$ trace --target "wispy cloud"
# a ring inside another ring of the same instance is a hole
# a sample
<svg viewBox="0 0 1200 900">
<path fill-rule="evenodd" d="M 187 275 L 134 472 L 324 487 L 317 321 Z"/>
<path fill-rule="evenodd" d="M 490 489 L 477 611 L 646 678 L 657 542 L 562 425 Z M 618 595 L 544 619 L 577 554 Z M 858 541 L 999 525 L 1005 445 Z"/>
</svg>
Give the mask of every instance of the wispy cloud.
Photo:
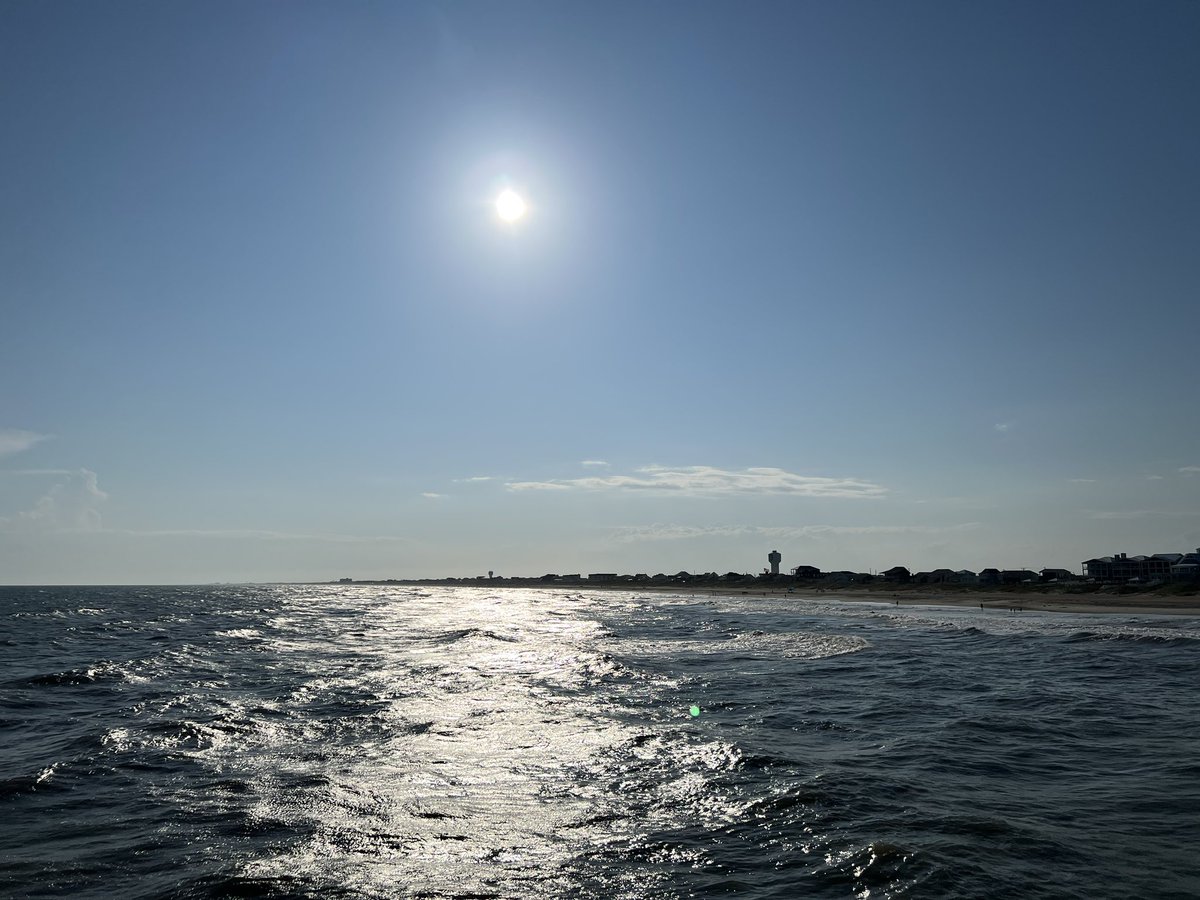
<svg viewBox="0 0 1200 900">
<path fill-rule="evenodd" d="M 1188 476 L 1200 475 L 1200 466 L 1185 466 L 1178 469 L 1179 473 Z"/>
<path fill-rule="evenodd" d="M 343 544 L 364 544 L 413 543 L 413 539 L 404 537 L 370 535 L 366 536 L 331 533 L 297 533 L 258 529 L 153 529 L 149 530 L 104 528 L 103 533 L 108 534 L 141 537 L 174 537 L 202 539 L 223 539 L 312 542 Z"/>
<path fill-rule="evenodd" d="M 1081 484 L 1094 483 L 1096 482 L 1096 479 L 1086 478 L 1071 478 L 1068 482 Z"/>
<path fill-rule="evenodd" d="M 49 438 L 49 436 L 26 430 L 14 429 L 0 429 L 0 457 L 11 455 L 22 452 Z"/>
<path fill-rule="evenodd" d="M 540 481 L 509 482 L 506 486 L 511 491 L 546 490 L 625 491 L 641 491 L 690 496 L 750 495 L 784 495 L 835 498 L 880 498 L 887 494 L 887 488 L 861 479 L 802 475 L 777 468 L 758 467 L 735 471 L 703 466 L 672 467 L 648 466 L 636 470 L 634 475 L 610 475 Z"/>
<path fill-rule="evenodd" d="M 1125 510 L 1123 511 L 1093 511 L 1089 513 L 1089 518 L 1096 520 L 1131 520 L 1151 518 L 1187 518 L 1200 517 L 1200 511 L 1143 510 Z"/>
<path fill-rule="evenodd" d="M 431 499 L 439 499 L 443 497 L 443 495 L 439 493 L 435 492 L 423 492 L 422 495 L 423 497 Z"/>
<path fill-rule="evenodd" d="M 612 529 L 614 540 L 624 542 L 687 540 L 714 537 L 725 538 L 747 536 L 800 540 L 842 535 L 943 534 L 971 531 L 981 528 L 980 523 L 971 522 L 947 526 L 896 525 L 839 526 L 827 525 L 777 526 L 735 525 L 697 526 L 658 523 L 644 526 L 617 526 Z"/>
<path fill-rule="evenodd" d="M 493 476 L 471 476 L 457 479 L 454 479 L 455 483 L 478 483 L 487 482 L 493 480 Z"/>
<path fill-rule="evenodd" d="M 100 507 L 109 496 L 98 487 L 98 478 L 94 471 L 82 469 L 59 472 L 55 470 L 28 470 L 32 473 L 65 476 L 66 480 L 56 483 L 38 499 L 32 508 L 2 522 L 7 527 L 22 530 L 49 531 L 99 531 L 102 527 Z"/>
<path fill-rule="evenodd" d="M 609 462 L 602 460 L 596 460 L 590 459 L 581 461 L 581 465 L 587 467 L 600 467 L 605 468 L 609 466 Z"/>
<path fill-rule="evenodd" d="M 1004 422 L 1002 423 L 997 423 L 993 425 L 994 430 L 1001 433 L 1005 433 L 1011 430 L 1015 424 L 1014 422 Z"/>
</svg>

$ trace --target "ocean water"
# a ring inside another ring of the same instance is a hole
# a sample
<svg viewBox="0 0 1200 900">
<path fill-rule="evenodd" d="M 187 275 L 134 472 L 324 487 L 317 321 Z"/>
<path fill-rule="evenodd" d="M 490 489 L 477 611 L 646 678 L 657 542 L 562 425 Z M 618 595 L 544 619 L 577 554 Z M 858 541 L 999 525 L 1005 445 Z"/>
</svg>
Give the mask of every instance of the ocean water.
<svg viewBox="0 0 1200 900">
<path fill-rule="evenodd" d="M 709 896 L 1127 898 L 1200 897 L 1200 620 L 893 607 L 822 600 L 539 590 L 342 585 L 131 588 L 0 588 L 0 895 L 15 897 L 677 898 Z"/>
</svg>

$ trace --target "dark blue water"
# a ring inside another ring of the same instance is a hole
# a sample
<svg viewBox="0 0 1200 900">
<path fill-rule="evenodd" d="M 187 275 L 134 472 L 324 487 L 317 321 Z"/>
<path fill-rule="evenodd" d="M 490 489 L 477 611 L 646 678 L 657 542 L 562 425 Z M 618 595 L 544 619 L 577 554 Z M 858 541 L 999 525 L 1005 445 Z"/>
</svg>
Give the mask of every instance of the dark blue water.
<svg viewBox="0 0 1200 900">
<path fill-rule="evenodd" d="M 882 607 L 813 600 L 356 586 L 263 586 L 200 588 L 0 588 L 0 895 L 19 897 L 707 897 L 1196 897 L 1200 885 L 1200 621 Z"/>
</svg>

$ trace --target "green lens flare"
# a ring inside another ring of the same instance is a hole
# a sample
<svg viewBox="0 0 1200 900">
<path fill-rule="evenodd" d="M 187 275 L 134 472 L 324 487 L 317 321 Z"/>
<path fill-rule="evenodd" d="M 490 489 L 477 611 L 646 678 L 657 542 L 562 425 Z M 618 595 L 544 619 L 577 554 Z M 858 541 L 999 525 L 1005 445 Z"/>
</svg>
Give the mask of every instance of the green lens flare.
<svg viewBox="0 0 1200 900">
<path fill-rule="evenodd" d="M 694 705 L 690 707 L 689 713 L 693 717 L 698 717 L 701 712 L 700 706 Z"/>
</svg>

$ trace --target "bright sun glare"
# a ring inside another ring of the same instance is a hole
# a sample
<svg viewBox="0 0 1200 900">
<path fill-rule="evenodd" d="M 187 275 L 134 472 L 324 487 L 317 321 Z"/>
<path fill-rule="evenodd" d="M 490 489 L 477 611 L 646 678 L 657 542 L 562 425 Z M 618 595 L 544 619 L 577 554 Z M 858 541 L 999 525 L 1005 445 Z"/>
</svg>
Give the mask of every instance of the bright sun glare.
<svg viewBox="0 0 1200 900">
<path fill-rule="evenodd" d="M 507 189 L 498 195 L 495 201 L 495 208 L 499 217 L 506 222 L 516 222 L 526 214 L 527 206 L 523 198 L 513 190 Z"/>
</svg>

